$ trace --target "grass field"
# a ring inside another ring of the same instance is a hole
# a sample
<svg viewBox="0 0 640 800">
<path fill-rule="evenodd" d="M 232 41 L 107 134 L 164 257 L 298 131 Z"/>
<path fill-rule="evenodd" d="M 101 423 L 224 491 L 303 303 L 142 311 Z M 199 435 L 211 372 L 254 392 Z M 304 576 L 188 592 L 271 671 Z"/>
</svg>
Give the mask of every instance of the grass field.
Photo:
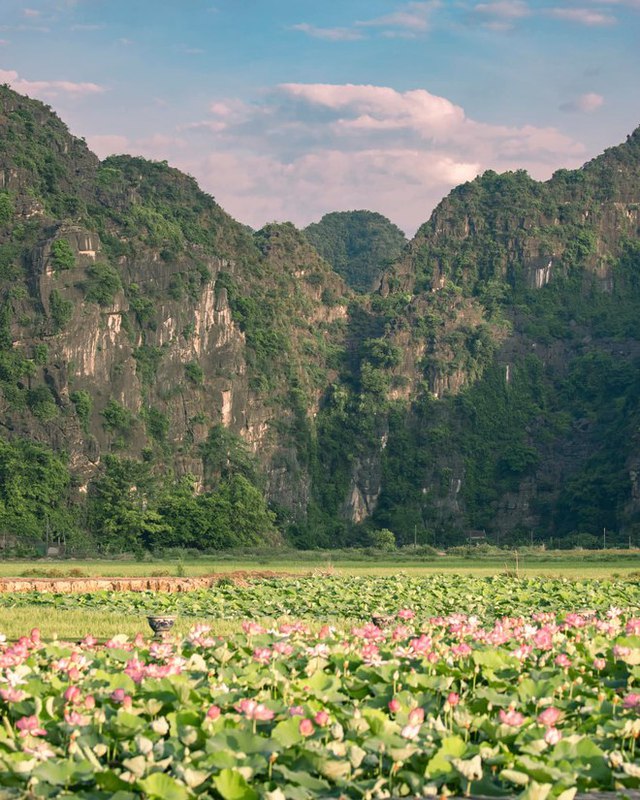
<svg viewBox="0 0 640 800">
<path fill-rule="evenodd" d="M 438 556 L 413 558 L 402 553 L 387 557 L 351 557 L 343 552 L 302 552 L 293 554 L 289 551 L 281 555 L 230 556 L 224 553 L 218 558 L 207 556 L 195 559 L 142 561 L 128 560 L 18 560 L 0 561 L 0 577 L 64 577 L 76 575 L 80 577 L 122 577 L 163 575 L 192 577 L 239 571 L 267 571 L 303 574 L 317 570 L 355 575 L 388 575 L 401 571 L 411 575 L 428 575 L 436 573 L 457 573 L 481 576 L 487 576 L 516 571 L 523 575 L 546 575 L 556 577 L 640 577 L 640 549 L 629 550 L 524 552 L 515 556 L 512 552 L 496 555 L 462 557 L 458 556 Z"/>
<path fill-rule="evenodd" d="M 147 639 L 152 634 L 144 615 L 130 616 L 119 614 L 111 614 L 100 611 L 76 610 L 59 610 L 34 606 L 35 607 L 5 608 L 1 610 L 0 632 L 10 640 L 16 640 L 30 632 L 35 627 L 39 627 L 43 640 L 81 640 L 88 632 L 100 640 L 123 634 L 132 637 L 141 632 Z M 226 636 L 240 632 L 242 627 L 241 622 L 236 620 L 215 620 L 190 617 L 176 620 L 174 629 L 177 633 L 185 635 L 197 622 L 207 622 L 215 635 Z M 274 619 L 259 620 L 267 627 L 273 626 Z M 284 621 L 283 617 L 278 623 Z"/>
</svg>

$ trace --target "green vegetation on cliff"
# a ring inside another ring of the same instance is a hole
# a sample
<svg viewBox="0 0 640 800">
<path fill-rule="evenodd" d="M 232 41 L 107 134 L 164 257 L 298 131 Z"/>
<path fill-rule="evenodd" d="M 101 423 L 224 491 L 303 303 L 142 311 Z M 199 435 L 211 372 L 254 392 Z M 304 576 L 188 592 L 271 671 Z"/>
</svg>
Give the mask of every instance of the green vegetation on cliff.
<svg viewBox="0 0 640 800">
<path fill-rule="evenodd" d="M 383 272 L 398 259 L 407 241 L 403 232 L 383 215 L 369 211 L 333 212 L 325 215 L 319 222 L 309 225 L 303 232 L 320 254 L 347 283 L 358 292 L 367 292 L 375 290 L 378 286 Z"/>
<path fill-rule="evenodd" d="M 163 163 L 123 155 L 100 162 L 47 107 L 0 86 L 0 388 L 2 452 L 0 543 L 19 550 L 57 539 L 109 551 L 173 547 L 218 548 L 287 538 L 300 547 L 394 544 L 422 543 L 440 546 L 464 542 L 469 530 L 485 530 L 490 542 L 597 543 L 604 527 L 609 542 L 640 543 L 640 406 L 640 131 L 577 171 L 560 170 L 544 184 L 521 172 L 485 175 L 452 191 L 408 245 L 400 231 L 381 215 L 361 211 L 330 214 L 301 233 L 291 223 L 271 224 L 254 233 L 231 218 L 189 177 Z M 41 491 L 21 489 L 40 470 Z"/>
</svg>

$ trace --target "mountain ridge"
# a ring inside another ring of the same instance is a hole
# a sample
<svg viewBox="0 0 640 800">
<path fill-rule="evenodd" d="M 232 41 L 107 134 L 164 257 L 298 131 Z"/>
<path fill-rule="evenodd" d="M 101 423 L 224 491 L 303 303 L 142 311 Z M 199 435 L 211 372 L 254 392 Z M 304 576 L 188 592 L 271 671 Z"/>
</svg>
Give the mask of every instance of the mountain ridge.
<svg viewBox="0 0 640 800">
<path fill-rule="evenodd" d="M 80 540 L 93 545 L 121 519 L 112 547 L 229 546 L 232 534 L 211 529 L 204 507 L 241 509 L 247 520 L 241 542 L 282 535 L 300 547 L 366 544 L 380 527 L 392 528 L 399 543 L 460 543 L 469 528 L 485 528 L 494 541 L 592 541 L 603 524 L 623 538 L 640 534 L 635 392 L 640 335 L 640 245 L 640 129 L 577 171 L 559 170 L 544 184 L 523 173 L 487 173 L 451 191 L 384 274 L 379 292 L 354 292 L 291 223 L 269 225 L 253 233 L 232 218 L 189 177 L 163 163 L 116 155 L 101 162 L 42 104 L 0 87 L 0 289 L 2 293 L 0 373 L 6 464 L 12 463 L 11 442 L 35 442 L 69 457 L 51 470 L 68 471 L 55 535 L 74 525 Z M 0 527 L 9 530 L 20 504 L 31 509 L 28 542 L 38 541 L 52 500 L 19 498 L 5 486 Z M 123 511 L 104 487 L 132 485 L 136 475 L 146 487 Z M 186 532 L 169 511 L 182 503 L 203 524 Z M 135 535 L 121 536 L 125 513 L 136 516 Z M 251 505 L 265 513 L 250 522 Z"/>
</svg>

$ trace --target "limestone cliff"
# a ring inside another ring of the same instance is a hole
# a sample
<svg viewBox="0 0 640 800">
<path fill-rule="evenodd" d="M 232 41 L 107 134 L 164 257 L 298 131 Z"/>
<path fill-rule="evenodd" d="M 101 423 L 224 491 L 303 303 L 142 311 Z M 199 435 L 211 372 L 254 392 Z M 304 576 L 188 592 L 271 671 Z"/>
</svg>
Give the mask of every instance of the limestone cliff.
<svg viewBox="0 0 640 800">
<path fill-rule="evenodd" d="M 640 423 L 640 130 L 578 171 L 561 170 L 543 184 L 523 173 L 487 174 L 452 191 L 384 275 L 378 291 L 354 293 L 293 224 L 273 224 L 255 233 L 229 217 L 192 179 L 165 164 L 123 155 L 100 162 L 47 107 L 0 86 L 0 425 L 4 439 L 37 441 L 68 455 L 78 503 L 109 453 L 145 460 L 157 474 L 194 475 L 197 491 L 206 491 L 218 475 L 220 460 L 210 456 L 220 426 L 243 441 L 260 466 L 258 484 L 276 510 L 280 527 L 302 546 L 367 543 L 366 525 L 391 527 L 400 542 L 463 542 L 467 528 L 484 528 L 497 542 L 593 535 L 604 526 L 624 537 L 640 534 L 638 427 Z M 358 275 L 379 275 L 381 261 L 368 266 L 359 248 Z M 335 252 L 350 253 L 338 226 L 331 227 Z"/>
</svg>

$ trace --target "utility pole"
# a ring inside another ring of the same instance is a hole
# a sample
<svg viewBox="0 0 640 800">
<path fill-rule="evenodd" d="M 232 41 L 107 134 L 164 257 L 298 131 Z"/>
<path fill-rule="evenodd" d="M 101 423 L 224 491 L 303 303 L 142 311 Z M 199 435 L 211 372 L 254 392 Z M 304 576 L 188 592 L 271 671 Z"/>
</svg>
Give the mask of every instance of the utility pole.
<svg viewBox="0 0 640 800">
<path fill-rule="evenodd" d="M 414 549 L 417 549 L 417 524 L 414 524 Z"/>
<path fill-rule="evenodd" d="M 607 527 L 603 528 L 603 549 L 606 549 L 606 528 Z"/>
</svg>

